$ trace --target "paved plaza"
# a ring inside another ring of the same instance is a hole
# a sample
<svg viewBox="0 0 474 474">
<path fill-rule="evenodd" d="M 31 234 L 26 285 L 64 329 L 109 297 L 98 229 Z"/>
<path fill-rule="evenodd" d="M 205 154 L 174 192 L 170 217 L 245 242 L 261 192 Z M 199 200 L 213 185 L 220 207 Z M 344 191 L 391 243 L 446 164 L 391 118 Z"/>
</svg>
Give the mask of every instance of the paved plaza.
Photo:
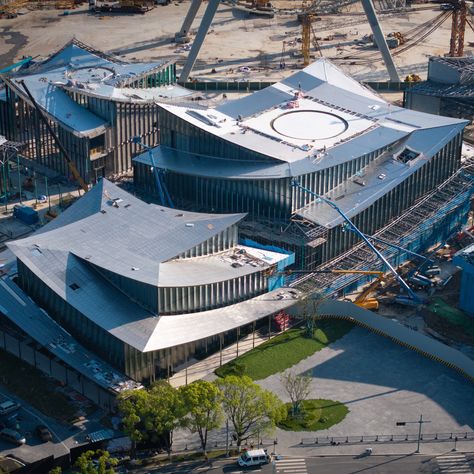
<svg viewBox="0 0 474 474">
<path fill-rule="evenodd" d="M 291 446 L 299 442 L 301 437 L 394 434 L 417 433 L 418 424 L 410 424 L 400 427 L 396 427 L 396 421 L 417 421 L 422 413 L 424 418 L 432 422 L 423 426 L 424 431 L 428 433 L 474 431 L 474 385 L 454 371 L 364 329 L 356 327 L 341 339 L 293 367 L 295 373 L 305 373 L 313 377 L 311 397 L 340 401 L 347 405 L 350 411 L 343 421 L 327 430 L 315 433 L 305 432 L 296 434 L 278 430 L 279 445 Z M 276 374 L 260 382 L 262 386 L 277 393 L 284 401 L 290 401 L 280 383 L 280 375 Z"/>
</svg>

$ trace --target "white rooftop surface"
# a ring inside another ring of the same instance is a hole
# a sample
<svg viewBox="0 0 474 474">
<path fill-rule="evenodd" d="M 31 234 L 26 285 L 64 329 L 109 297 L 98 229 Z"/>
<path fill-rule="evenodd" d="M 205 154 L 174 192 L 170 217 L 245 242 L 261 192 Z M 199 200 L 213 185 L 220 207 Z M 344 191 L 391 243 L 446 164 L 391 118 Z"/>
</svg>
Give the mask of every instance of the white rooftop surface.
<svg viewBox="0 0 474 474">
<path fill-rule="evenodd" d="M 169 104 L 160 104 L 161 107 L 185 121 L 213 135 L 262 155 L 262 160 L 257 156 L 254 161 L 271 163 L 271 159 L 292 165 L 304 163 L 305 172 L 312 172 L 306 160 L 317 160 L 318 170 L 346 161 L 383 146 L 424 129 L 459 124 L 460 120 L 417 112 L 391 105 L 375 93 L 345 74 L 323 57 L 303 70 L 296 73 L 281 82 L 242 98 L 225 102 L 214 108 Z"/>
<path fill-rule="evenodd" d="M 332 146 L 341 141 L 363 132 L 372 126 L 374 122 L 358 116 L 336 110 L 304 98 L 298 101 L 299 105 L 297 109 L 279 108 L 268 111 L 258 116 L 242 122 L 242 126 L 276 139 L 285 141 L 289 146 L 302 147 L 307 146 L 307 152 L 313 148 L 319 149 Z"/>
<path fill-rule="evenodd" d="M 405 180 L 419 169 L 433 157 L 435 151 L 450 140 L 462 130 L 462 126 L 451 127 L 447 132 L 444 128 L 424 130 L 419 132 L 420 137 L 412 136 L 400 143 L 396 151 L 387 152 L 367 166 L 361 176 L 348 180 L 323 196 L 330 199 L 349 217 L 354 217 Z M 343 219 L 339 213 L 321 200 L 316 200 L 298 211 L 297 214 L 327 228 L 332 228 L 342 223 Z M 398 154 L 406 148 L 418 152 L 419 156 L 407 163 L 403 163 L 397 159 Z M 424 152 L 417 145 L 424 141 L 434 144 L 430 147 L 426 147 Z"/>
<path fill-rule="evenodd" d="M 231 330 L 293 306 L 301 294 L 298 290 L 281 288 L 276 290 L 236 304 L 208 311 L 195 313 L 167 316 L 161 316 L 143 351 L 145 352 L 162 349 L 194 341 Z"/>
<path fill-rule="evenodd" d="M 177 259 L 165 262 L 160 265 L 159 287 L 192 286 L 219 282 L 254 273 L 263 270 L 280 261 L 288 257 L 288 255 L 240 245 L 233 250 L 224 252 L 209 256 L 198 257 L 190 259 Z M 234 267 L 231 265 L 237 263 L 239 266 Z"/>
<path fill-rule="evenodd" d="M 178 97 L 184 95 L 185 89 L 178 87 L 173 91 L 157 88 L 148 92 L 142 92 L 146 89 L 128 89 L 121 86 L 127 81 L 165 65 L 166 61 L 151 63 L 126 63 L 110 58 L 97 55 L 72 42 L 43 62 L 34 65 L 17 73 L 4 76 L 17 93 L 29 101 L 19 81 L 23 79 L 38 105 L 52 118 L 60 122 L 78 136 L 88 136 L 92 137 L 103 132 L 108 125 L 106 121 L 74 101 L 64 90 L 76 91 L 82 94 L 90 93 L 103 98 L 127 101 L 135 100 L 152 102 L 161 97 Z"/>
</svg>

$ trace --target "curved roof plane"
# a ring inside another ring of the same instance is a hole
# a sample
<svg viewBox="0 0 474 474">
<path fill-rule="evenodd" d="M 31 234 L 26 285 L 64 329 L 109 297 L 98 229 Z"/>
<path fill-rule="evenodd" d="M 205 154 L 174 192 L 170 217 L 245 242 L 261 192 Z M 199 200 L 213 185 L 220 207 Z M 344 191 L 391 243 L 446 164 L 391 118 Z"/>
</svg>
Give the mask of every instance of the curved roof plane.
<svg viewBox="0 0 474 474">
<path fill-rule="evenodd" d="M 12 251 L 21 259 L 36 252 L 66 252 L 105 270 L 132 280 L 157 286 L 159 281 L 159 265 L 181 254 L 220 233 L 241 220 L 246 214 L 209 214 L 188 212 L 145 203 L 103 178 L 94 188 L 53 221 L 31 236 L 9 244 Z M 45 267 L 42 272 L 48 274 Z"/>
<path fill-rule="evenodd" d="M 264 156 L 267 160 L 264 166 L 251 168 L 246 160 L 234 160 L 233 166 L 228 166 L 225 156 L 203 157 L 191 152 L 187 153 L 199 158 L 193 162 L 195 174 L 216 173 L 212 160 L 222 160 L 222 177 L 244 177 L 248 174 L 269 177 L 278 174 L 282 177 L 318 171 L 355 158 L 376 149 L 384 147 L 402 139 L 409 139 L 429 129 L 437 129 L 441 139 L 450 135 L 452 129 L 463 127 L 469 122 L 454 118 L 432 115 L 402 108 L 389 103 L 372 90 L 347 75 L 324 57 L 304 69 L 273 85 L 242 98 L 225 102 L 214 108 L 208 108 L 160 103 L 160 107 L 168 113 L 220 140 Z M 170 151 L 165 149 L 161 152 L 163 167 L 176 168 L 176 163 L 170 158 Z M 432 151 L 432 143 L 426 141 L 425 148 L 418 150 L 428 156 Z M 146 154 L 141 154 L 135 161 L 146 162 Z M 187 166 L 181 171 L 186 174 Z"/>
<path fill-rule="evenodd" d="M 174 85 L 171 92 L 164 87 L 157 87 L 150 89 L 135 89 L 127 88 L 128 84 L 146 75 L 159 70 L 171 63 L 167 60 L 144 63 L 128 63 L 98 51 L 76 40 L 73 40 L 47 59 L 17 73 L 3 75 L 2 79 L 20 96 L 29 102 L 24 90 L 19 81 L 24 81 L 35 100 L 51 119 L 59 122 L 77 136 L 81 137 L 85 136 L 92 137 L 102 133 L 109 126 L 108 122 L 74 100 L 67 92 L 70 91 L 110 100 L 130 102 L 152 102 L 161 97 L 183 95 L 188 93 L 185 89 Z"/>
</svg>

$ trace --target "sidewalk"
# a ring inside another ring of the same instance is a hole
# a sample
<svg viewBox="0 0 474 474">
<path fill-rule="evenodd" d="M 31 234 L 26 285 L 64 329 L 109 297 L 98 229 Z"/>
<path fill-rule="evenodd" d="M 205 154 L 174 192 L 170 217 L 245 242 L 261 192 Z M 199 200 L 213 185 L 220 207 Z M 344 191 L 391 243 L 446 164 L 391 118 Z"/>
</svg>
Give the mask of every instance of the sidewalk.
<svg viewBox="0 0 474 474">
<path fill-rule="evenodd" d="M 169 379 L 169 383 L 174 387 L 182 386 L 204 378 L 211 380 L 215 378 L 214 371 L 219 367 L 233 360 L 237 357 L 249 351 L 268 340 L 268 337 L 262 337 L 258 332 L 246 336 L 235 343 L 222 349 L 222 353 L 218 351 L 210 356 L 200 361 L 194 359 L 190 359 L 187 364 L 183 364 L 177 367 L 177 372 Z M 281 333 L 272 333 L 273 337 Z"/>
</svg>

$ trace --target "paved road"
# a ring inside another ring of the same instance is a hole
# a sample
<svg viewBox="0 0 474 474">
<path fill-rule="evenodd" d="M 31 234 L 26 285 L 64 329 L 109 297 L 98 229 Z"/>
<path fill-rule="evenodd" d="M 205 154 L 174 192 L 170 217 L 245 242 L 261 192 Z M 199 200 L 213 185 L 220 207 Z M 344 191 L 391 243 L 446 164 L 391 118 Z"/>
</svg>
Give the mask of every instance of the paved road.
<svg viewBox="0 0 474 474">
<path fill-rule="evenodd" d="M 303 458 L 285 457 L 271 464 L 251 469 L 242 469 L 236 463 L 235 459 L 227 460 L 218 460 L 211 463 L 184 463 L 155 469 L 151 468 L 139 472 L 189 474 L 193 473 L 232 474 L 244 474 L 248 472 L 266 474 L 363 474 L 410 474 L 414 473 L 425 474 L 473 474 L 474 462 L 474 454 L 466 454 L 453 452 L 440 456 L 408 455 L 386 456 L 344 456 L 309 458 Z"/>
</svg>

